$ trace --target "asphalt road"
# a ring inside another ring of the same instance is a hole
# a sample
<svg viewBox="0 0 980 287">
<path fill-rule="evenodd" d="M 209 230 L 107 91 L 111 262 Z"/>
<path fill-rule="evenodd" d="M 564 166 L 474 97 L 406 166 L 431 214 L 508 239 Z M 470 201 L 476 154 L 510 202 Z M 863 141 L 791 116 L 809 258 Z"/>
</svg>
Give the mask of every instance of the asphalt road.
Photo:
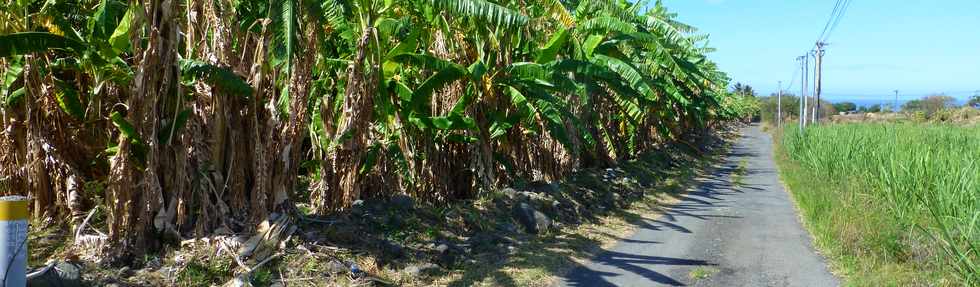
<svg viewBox="0 0 980 287">
<path fill-rule="evenodd" d="M 624 239 L 589 262 L 571 271 L 561 282 L 563 286 L 839 286 L 839 281 L 828 270 L 823 258 L 814 252 L 809 235 L 801 226 L 792 202 L 780 183 L 771 152 L 773 147 L 770 137 L 762 132 L 758 124 L 743 128 L 741 137 L 729 152 L 721 166 L 708 175 L 700 178 L 698 187 L 686 195 L 675 205 L 665 208 L 663 217 L 643 222 L 632 236 Z M 739 184 L 733 184 L 733 175 L 742 161 L 745 168 Z M 710 276 L 698 279 L 692 278 L 692 273 Z"/>
</svg>

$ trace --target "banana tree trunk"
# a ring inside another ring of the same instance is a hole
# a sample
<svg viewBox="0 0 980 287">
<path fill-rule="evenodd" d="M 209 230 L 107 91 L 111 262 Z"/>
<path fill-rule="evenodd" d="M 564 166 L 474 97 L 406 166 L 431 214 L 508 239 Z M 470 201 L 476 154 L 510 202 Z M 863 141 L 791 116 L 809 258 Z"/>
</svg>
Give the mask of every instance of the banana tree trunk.
<svg viewBox="0 0 980 287">
<path fill-rule="evenodd" d="M 336 187 L 324 187 L 329 194 L 326 203 L 321 203 L 321 209 L 338 210 L 347 208 L 355 200 L 359 198 L 363 184 L 360 184 L 362 179 L 359 171 L 368 148 L 368 141 L 369 129 L 373 114 L 373 103 L 377 82 L 376 76 L 377 72 L 376 61 L 372 61 L 373 54 L 370 47 L 374 32 L 374 28 L 368 27 L 363 32 L 357 46 L 357 53 L 347 71 L 348 75 L 342 113 L 334 139 L 337 143 L 332 160 L 335 175 L 338 179 Z"/>
<path fill-rule="evenodd" d="M 174 12 L 179 10 L 179 1 L 151 0 L 142 4 L 146 17 L 147 40 L 145 48 L 138 42 L 133 43 L 137 66 L 133 83 L 132 95 L 129 99 L 126 119 L 132 124 L 145 144 L 145 159 L 141 162 L 131 152 L 136 148 L 128 138 L 120 136 L 118 153 L 112 159 L 108 188 L 110 237 L 124 248 L 113 249 L 117 256 L 130 252 L 136 255 L 153 248 L 159 243 L 158 236 L 147 236 L 153 232 L 154 221 L 167 223 L 156 216 L 167 216 L 164 199 L 169 183 L 172 166 L 163 165 L 175 150 L 163 148 L 157 140 L 158 126 L 164 104 L 161 100 L 176 93 L 176 69 L 178 34 L 179 29 Z M 141 17 L 136 17 L 134 24 L 143 22 Z M 157 223 L 156 228 L 163 229 L 167 225 Z"/>
<path fill-rule="evenodd" d="M 288 87 L 290 95 L 289 112 L 288 119 L 280 135 L 280 148 L 276 150 L 279 154 L 277 167 L 280 168 L 273 178 L 273 208 L 280 208 L 289 198 L 295 185 L 303 153 L 303 140 L 307 133 L 307 127 L 310 121 L 308 112 L 309 92 L 311 83 L 312 69 L 316 54 L 316 34 L 312 29 L 308 29 L 305 36 L 305 44 L 302 54 L 297 57 L 292 65 Z"/>
</svg>

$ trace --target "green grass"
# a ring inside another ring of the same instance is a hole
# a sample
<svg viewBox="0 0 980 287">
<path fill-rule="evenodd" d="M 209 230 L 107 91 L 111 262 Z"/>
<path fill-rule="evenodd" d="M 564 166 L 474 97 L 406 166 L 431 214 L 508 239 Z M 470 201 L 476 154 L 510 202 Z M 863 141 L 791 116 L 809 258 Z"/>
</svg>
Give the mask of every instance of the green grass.
<svg viewBox="0 0 980 287">
<path fill-rule="evenodd" d="M 689 276 L 691 279 L 698 280 L 706 279 L 718 272 L 718 270 L 713 268 L 703 267 L 697 267 L 690 271 Z"/>
<path fill-rule="evenodd" d="M 232 274 L 232 266 L 230 262 L 191 262 L 177 274 L 177 282 L 181 282 L 180 286 L 211 286 L 224 283 Z"/>
<path fill-rule="evenodd" d="M 740 161 L 731 175 L 733 184 L 736 186 L 742 186 L 744 183 L 744 177 L 747 172 L 747 165 L 749 164 L 744 159 Z"/>
<path fill-rule="evenodd" d="M 849 284 L 857 286 L 958 285 L 980 285 L 980 248 L 980 128 L 944 125 L 888 124 L 841 124 L 810 127 L 803 133 L 792 127 L 782 133 L 778 154 L 781 174 L 802 211 L 806 225 L 814 235 L 817 245 L 833 262 L 835 271 L 845 276 Z"/>
</svg>

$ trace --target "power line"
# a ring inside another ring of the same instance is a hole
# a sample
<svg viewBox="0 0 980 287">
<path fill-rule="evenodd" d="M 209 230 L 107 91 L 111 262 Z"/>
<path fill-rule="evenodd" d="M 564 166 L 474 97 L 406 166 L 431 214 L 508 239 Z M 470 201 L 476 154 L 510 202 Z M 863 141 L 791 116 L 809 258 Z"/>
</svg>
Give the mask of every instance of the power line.
<svg viewBox="0 0 980 287">
<path fill-rule="evenodd" d="M 796 82 L 796 76 L 798 75 L 799 71 L 799 69 L 795 67 L 794 67 L 792 76 L 790 77 L 791 79 L 789 86 L 784 90 L 788 90 L 787 91 L 791 90 Z"/>
<path fill-rule="evenodd" d="M 850 0 L 844 0 L 844 3 L 839 13 L 827 34 L 821 39 L 821 43 L 827 40 L 836 28 L 845 14 L 847 9 L 848 9 L 851 2 Z"/>
<path fill-rule="evenodd" d="M 832 23 L 835 16 L 837 14 L 843 0 L 837 0 L 833 9 L 830 17 L 824 27 L 822 31 L 818 37 L 818 39 L 823 39 Z"/>
<path fill-rule="evenodd" d="M 828 39 L 839 24 L 850 4 L 850 0 L 837 0 L 829 18 L 825 24 L 823 29 L 815 42 L 815 47 L 812 51 L 815 61 L 814 65 L 813 90 L 814 101 L 812 116 L 813 123 L 818 123 L 820 119 L 820 111 L 822 88 L 822 72 L 823 58 L 825 50 L 824 47 L 827 46 L 826 40 Z M 804 87 L 808 83 L 803 83 Z"/>
</svg>

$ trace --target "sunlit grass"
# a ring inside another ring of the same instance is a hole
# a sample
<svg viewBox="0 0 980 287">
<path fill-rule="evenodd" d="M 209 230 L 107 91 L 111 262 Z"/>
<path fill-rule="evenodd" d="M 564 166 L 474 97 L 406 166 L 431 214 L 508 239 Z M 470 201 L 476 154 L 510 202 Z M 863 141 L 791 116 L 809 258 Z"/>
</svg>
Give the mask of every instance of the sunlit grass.
<svg viewBox="0 0 980 287">
<path fill-rule="evenodd" d="M 790 186 L 819 245 L 837 261 L 837 267 L 858 281 L 872 282 L 873 274 L 889 274 L 887 282 L 905 282 L 980 285 L 980 249 L 980 137 L 980 128 L 945 125 L 885 124 L 845 124 L 808 127 L 803 133 L 793 127 L 784 131 L 781 144 L 783 178 Z"/>
<path fill-rule="evenodd" d="M 718 270 L 713 268 L 703 267 L 697 267 L 690 271 L 689 276 L 692 279 L 697 280 L 706 279 L 718 272 Z"/>
</svg>

